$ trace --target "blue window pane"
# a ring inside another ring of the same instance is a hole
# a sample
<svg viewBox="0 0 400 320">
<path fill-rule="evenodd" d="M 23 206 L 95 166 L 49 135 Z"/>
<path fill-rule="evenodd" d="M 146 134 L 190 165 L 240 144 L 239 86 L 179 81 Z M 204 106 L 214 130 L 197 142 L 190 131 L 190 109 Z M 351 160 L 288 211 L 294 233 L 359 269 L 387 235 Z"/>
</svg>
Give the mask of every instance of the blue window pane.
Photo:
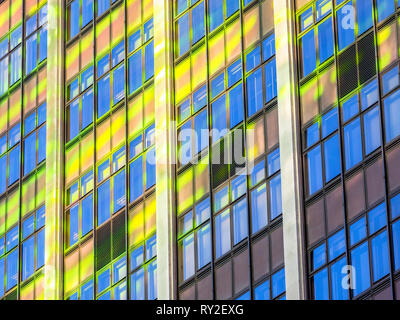
<svg viewBox="0 0 400 320">
<path fill-rule="evenodd" d="M 234 300 L 250 300 L 250 292 L 247 292 L 243 294 Z"/>
<path fill-rule="evenodd" d="M 98 166 L 98 170 L 97 179 L 99 183 L 109 176 L 110 172 L 110 163 L 108 158 L 107 160 L 106 160 Z"/>
<path fill-rule="evenodd" d="M 347 274 L 342 272 L 346 269 L 344 269 L 346 265 L 346 260 L 347 259 L 343 258 L 342 259 L 338 261 L 334 264 L 331 267 L 331 277 L 332 295 L 332 299 L 335 300 L 347 300 L 349 299 L 349 295 L 348 290 L 343 287 L 343 280 L 346 275 Z"/>
<path fill-rule="evenodd" d="M 371 240 L 372 256 L 373 271 L 374 281 L 377 281 L 389 273 L 390 269 L 389 262 L 388 241 L 387 232 L 385 231 L 377 236 Z"/>
<path fill-rule="evenodd" d="M 337 108 L 334 108 L 322 117 L 322 138 L 324 138 L 336 130 L 337 130 L 338 126 Z"/>
<path fill-rule="evenodd" d="M 338 42 L 339 50 L 343 49 L 352 43 L 355 39 L 354 17 L 353 16 L 353 4 L 350 0 L 348 3 L 337 11 L 337 21 L 342 22 L 337 24 L 338 38 Z"/>
<path fill-rule="evenodd" d="M 45 231 L 43 228 L 37 235 L 37 262 L 36 269 L 38 269 L 45 265 Z"/>
<path fill-rule="evenodd" d="M 143 161 L 142 156 L 133 161 L 130 165 L 130 202 L 134 201 L 135 200 L 143 194 Z"/>
<path fill-rule="evenodd" d="M 229 202 L 229 187 L 228 185 L 215 192 L 214 199 L 214 211 L 217 212 L 221 209 L 225 207 Z"/>
<path fill-rule="evenodd" d="M 339 138 L 338 133 L 325 142 L 324 145 L 325 170 L 326 183 L 330 181 L 340 174 L 341 165 L 340 160 L 340 155 Z"/>
<path fill-rule="evenodd" d="M 76 243 L 79 239 L 79 205 L 76 205 L 70 209 L 69 216 L 69 245 L 71 246 Z"/>
<path fill-rule="evenodd" d="M 42 162 L 46 157 L 46 126 L 42 126 L 38 131 L 38 163 Z"/>
<path fill-rule="evenodd" d="M 264 160 L 262 160 L 253 167 L 251 173 L 250 179 L 251 185 L 251 187 L 255 185 L 261 181 L 265 178 L 265 164 Z"/>
<path fill-rule="evenodd" d="M 35 130 L 36 124 L 36 114 L 35 112 L 25 118 L 24 127 L 24 135 L 26 135 L 30 133 L 34 128 Z"/>
<path fill-rule="evenodd" d="M 6 245 L 6 249 L 7 253 L 9 251 L 18 245 L 19 233 L 18 235 L 19 230 L 18 226 L 17 226 L 8 231 L 7 234 L 6 238 L 7 240 Z"/>
<path fill-rule="evenodd" d="M 251 191 L 251 199 L 252 221 L 252 232 L 253 234 L 265 227 L 268 223 L 267 206 L 267 199 L 266 188 L 265 184 Z"/>
<path fill-rule="evenodd" d="M 22 26 L 19 26 L 11 33 L 10 38 L 10 50 L 11 50 L 16 47 L 20 42 L 21 44 L 22 36 Z"/>
<path fill-rule="evenodd" d="M 300 17 L 301 31 L 303 31 L 308 28 L 308 27 L 314 23 L 313 14 L 313 9 L 314 8 L 310 7 L 303 13 L 302 13 Z"/>
<path fill-rule="evenodd" d="M 228 87 L 230 87 L 237 82 L 242 78 L 242 66 L 241 59 L 239 59 L 227 68 Z"/>
<path fill-rule="evenodd" d="M 39 62 L 41 62 L 45 59 L 47 58 L 47 25 L 43 27 L 42 28 L 39 33 Z"/>
<path fill-rule="evenodd" d="M 277 96 L 276 69 L 276 61 L 277 60 L 273 59 L 265 65 L 265 78 L 266 98 L 266 102 L 270 101 Z"/>
<path fill-rule="evenodd" d="M 110 76 L 109 74 L 105 76 L 105 77 L 98 81 L 97 86 L 98 84 L 97 91 L 98 89 L 97 96 L 97 118 L 99 118 L 105 114 L 110 110 Z"/>
<path fill-rule="evenodd" d="M 146 155 L 146 189 L 150 188 L 156 184 L 156 177 L 155 148 L 149 150 Z"/>
<path fill-rule="evenodd" d="M 8 184 L 9 186 L 19 179 L 20 173 L 20 146 L 16 146 L 9 154 L 9 163 L 13 163 L 14 164 L 13 166 L 9 166 L 9 180 Z"/>
<path fill-rule="evenodd" d="M 340 255 L 345 252 L 346 245 L 345 238 L 345 233 L 343 229 L 332 236 L 328 239 L 329 257 L 330 261 L 334 259 Z"/>
<path fill-rule="evenodd" d="M 97 193 L 98 191 L 97 198 L 97 224 L 100 225 L 104 222 L 109 218 L 110 218 L 110 180 L 108 180 L 99 187 L 98 188 Z"/>
<path fill-rule="evenodd" d="M 392 229 L 393 237 L 392 235 L 393 245 L 394 262 L 395 270 L 396 270 L 400 269 L 400 221 L 398 221 L 392 225 Z"/>
<path fill-rule="evenodd" d="M 389 92 L 398 86 L 400 82 L 399 75 L 399 68 L 400 67 L 396 66 L 382 76 L 382 80 L 383 94 L 385 94 Z"/>
<path fill-rule="evenodd" d="M 114 300 L 126 300 L 127 298 L 127 286 L 126 281 L 124 281 L 115 287 L 114 288 Z"/>
<path fill-rule="evenodd" d="M 259 65 L 261 61 L 261 56 L 260 47 L 258 46 L 248 53 L 247 52 L 246 59 L 246 72 L 248 72 L 250 71 Z"/>
<path fill-rule="evenodd" d="M 386 131 L 385 129 L 386 137 L 386 142 L 388 143 L 397 137 L 400 133 L 400 122 L 397 120 L 400 113 L 400 90 L 398 90 L 385 99 L 384 103 L 385 111 L 385 123 Z"/>
<path fill-rule="evenodd" d="M 286 287 L 285 284 L 285 269 L 281 269 L 281 270 L 272 275 L 272 297 L 274 298 L 280 295 L 284 292 Z"/>
<path fill-rule="evenodd" d="M 366 226 L 366 219 L 364 216 L 363 218 L 354 223 L 350 226 L 350 244 L 353 245 L 364 239 L 367 235 Z"/>
<path fill-rule="evenodd" d="M 196 154 L 201 151 L 207 147 L 209 142 L 208 139 L 208 125 L 207 110 L 204 110 L 198 114 L 194 119 L 194 127 L 196 135 L 197 141 L 195 144 L 194 150 L 194 154 Z"/>
<path fill-rule="evenodd" d="M 4 236 L 0 238 L 0 256 L 2 256 L 5 252 L 5 240 Z M 1 280 L 0 283 L 2 283 Z M 1 273 L 1 269 L 0 271 Z"/>
<path fill-rule="evenodd" d="M 111 282 L 110 280 L 111 276 L 110 268 L 108 268 L 100 273 L 98 276 L 97 281 L 97 292 L 99 293 L 105 290 L 110 286 Z"/>
<path fill-rule="evenodd" d="M 319 62 L 322 63 L 324 62 L 333 55 L 334 49 L 333 29 L 332 24 L 332 18 L 328 18 L 328 19 L 321 23 L 318 27 L 319 49 Z"/>
<path fill-rule="evenodd" d="M 26 46 L 25 65 L 26 63 L 25 70 L 25 74 L 27 75 L 29 74 L 36 68 L 37 64 L 37 37 L 36 33 L 26 40 Z"/>
<path fill-rule="evenodd" d="M 125 70 L 124 65 L 121 65 L 121 66 L 114 70 L 113 73 L 113 103 L 114 105 L 125 97 Z"/>
<path fill-rule="evenodd" d="M 82 0 L 82 27 L 86 26 L 93 18 L 93 0 Z M 92 300 L 91 298 L 90 300 Z"/>
<path fill-rule="evenodd" d="M 24 239 L 34 232 L 35 228 L 35 215 L 32 215 L 24 221 L 22 227 L 22 238 Z"/>
<path fill-rule="evenodd" d="M 191 121 L 187 122 L 181 126 L 179 133 L 179 140 L 181 145 L 180 148 L 180 161 L 182 165 L 185 165 L 190 162 L 191 159 L 193 155 L 192 144 L 192 136 Z"/>
<path fill-rule="evenodd" d="M 270 300 L 270 284 L 269 280 L 267 280 L 256 287 L 255 286 L 254 293 L 254 300 Z"/>
<path fill-rule="evenodd" d="M 193 94 L 193 112 L 197 112 L 199 110 L 207 104 L 207 87 L 205 86 L 203 86 L 195 92 Z"/>
<path fill-rule="evenodd" d="M 313 270 L 316 270 L 322 266 L 326 263 L 326 247 L 325 243 L 324 243 L 312 251 L 312 256 L 313 266 Z"/>
<path fill-rule="evenodd" d="M 149 260 L 156 256 L 156 235 L 154 235 L 146 241 L 146 260 Z"/>
<path fill-rule="evenodd" d="M 126 191 L 125 184 L 125 170 L 122 170 L 121 172 L 117 174 L 114 178 L 113 195 L 113 212 L 117 211 L 125 206 L 125 189 Z"/>
<path fill-rule="evenodd" d="M 5 258 L 1 258 L 3 259 L 0 259 L 0 292 L 0 296 L 1 298 L 4 294 L 4 287 L 5 271 Z"/>
<path fill-rule="evenodd" d="M 249 118 L 251 116 L 263 108 L 263 104 L 262 81 L 262 69 L 259 69 L 247 77 L 247 96 L 248 114 Z"/>
<path fill-rule="evenodd" d="M 10 86 L 17 82 L 21 77 L 21 67 L 22 69 L 21 62 L 21 47 L 11 53 L 10 58 Z M 6 62 L 6 59 L 3 60 Z M 42 48 L 42 47 L 43 46 L 39 47 Z"/>
<path fill-rule="evenodd" d="M 400 194 L 397 195 L 391 199 L 391 214 L 393 220 L 399 216 L 400 216 Z"/>
<path fill-rule="evenodd" d="M 205 10 L 204 5 L 204 1 L 201 2 L 201 3 L 192 9 L 192 43 L 194 44 L 202 38 L 204 37 L 205 33 L 205 21 L 204 14 Z"/>
<path fill-rule="evenodd" d="M 268 155 L 268 160 L 267 158 L 268 164 L 268 176 L 270 176 L 280 170 L 280 150 L 279 148 L 277 149 Z"/>
<path fill-rule="evenodd" d="M 231 249 L 231 245 L 230 222 L 230 214 L 229 210 L 227 210 L 215 217 L 215 248 L 216 258 L 219 258 Z"/>
<path fill-rule="evenodd" d="M 26 36 L 30 35 L 33 31 L 37 29 L 37 16 L 36 14 L 27 20 L 26 25 L 25 36 Z"/>
<path fill-rule="evenodd" d="M 93 189 L 93 172 L 91 169 L 89 172 L 84 175 L 81 179 L 81 196 L 83 196 Z"/>
<path fill-rule="evenodd" d="M 68 114 L 69 120 L 68 118 L 69 124 L 69 140 L 71 140 L 76 137 L 79 133 L 79 121 L 76 120 L 79 119 L 79 99 L 74 100 L 69 107 L 69 116 Z"/>
<path fill-rule="evenodd" d="M 322 188 L 323 183 L 322 179 L 321 146 L 318 146 L 312 150 L 307 154 L 308 174 L 308 181 L 309 195 L 314 194 L 314 193 Z"/>
<path fill-rule="evenodd" d="M 189 35 L 190 35 L 189 28 L 189 13 L 187 13 L 179 19 L 177 23 L 178 39 L 178 56 L 180 56 L 189 50 L 190 46 L 190 42 Z"/>
<path fill-rule="evenodd" d="M 111 300 L 111 291 L 108 291 L 106 292 L 102 295 L 100 297 L 99 296 L 97 300 Z"/>
<path fill-rule="evenodd" d="M 226 0 L 226 3 L 227 17 L 229 17 L 235 13 L 235 12 L 239 10 L 239 0 Z"/>
<path fill-rule="evenodd" d="M 4 135 L 0 138 L 0 154 L 3 154 L 6 150 L 7 152 L 7 136 L 6 134 Z"/>
<path fill-rule="evenodd" d="M 265 61 L 272 57 L 274 54 L 275 56 L 275 34 L 272 34 L 263 41 L 263 61 Z"/>
<path fill-rule="evenodd" d="M 36 217 L 36 231 L 45 225 L 45 206 L 43 206 L 37 210 Z"/>
<path fill-rule="evenodd" d="M 302 65 L 303 77 L 307 76 L 309 74 L 315 70 L 316 66 L 316 49 L 315 42 L 314 29 L 313 29 L 303 36 L 301 40 L 302 56 Z"/>
<path fill-rule="evenodd" d="M 211 32 L 223 23 L 224 16 L 223 15 L 223 0 L 209 0 L 209 31 Z"/>
<path fill-rule="evenodd" d="M 4 156 L 0 158 L 0 194 L 4 192 L 5 191 L 7 186 L 6 182 L 7 176 L 7 155 L 4 155 Z"/>
<path fill-rule="evenodd" d="M 361 105 L 363 110 L 367 109 L 368 107 L 373 105 L 374 103 L 378 101 L 378 83 L 376 79 L 361 89 L 361 94 L 360 92 L 361 100 Z"/>
<path fill-rule="evenodd" d="M 9 148 L 10 148 L 15 145 L 15 144 L 19 142 L 21 136 L 20 133 L 20 125 L 19 123 L 13 127 L 9 132 Z"/>
<path fill-rule="evenodd" d="M 244 117 L 243 96 L 243 88 L 241 84 L 238 85 L 229 92 L 229 105 L 230 123 L 230 127 L 231 129 L 243 121 Z"/>
<path fill-rule="evenodd" d="M 238 244 L 240 242 L 248 236 L 248 231 L 247 210 L 247 202 L 245 198 L 238 203 L 233 206 L 233 212 L 234 234 L 234 245 Z"/>
<path fill-rule="evenodd" d="M 226 104 L 226 97 L 227 96 L 223 95 L 215 101 L 212 105 L 212 129 L 217 131 L 213 133 L 213 142 L 217 141 L 220 138 L 224 136 L 227 132 L 227 121 L 226 117 L 227 113 Z"/>
<path fill-rule="evenodd" d="M 373 26 L 373 4 L 372 0 L 364 0 L 362 1 L 358 1 L 357 4 L 357 15 L 358 29 L 358 33 L 359 35 L 363 33 Z"/>
<path fill-rule="evenodd" d="M 131 257 L 130 264 L 131 266 L 130 271 L 132 271 L 142 265 L 144 261 L 144 249 L 142 245 L 131 252 Z"/>
<path fill-rule="evenodd" d="M 81 286 L 81 293 L 80 300 L 93 300 L 93 280 L 91 280 Z"/>
<path fill-rule="evenodd" d="M 136 272 L 131 275 L 131 299 L 134 300 L 144 300 L 145 298 L 145 293 L 144 288 L 145 290 L 144 275 L 144 270 L 143 268 Z"/>
<path fill-rule="evenodd" d="M 7 291 L 17 285 L 18 279 L 18 250 L 15 250 L 7 256 L 6 271 L 7 280 L 6 289 Z"/>
<path fill-rule="evenodd" d="M 196 225 L 199 225 L 206 221 L 210 216 L 210 202 L 209 198 L 208 198 L 197 204 L 195 209 L 196 215 Z"/>
<path fill-rule="evenodd" d="M 93 194 L 90 194 L 90 195 L 83 199 L 81 204 L 82 208 L 82 236 L 86 235 L 89 232 L 93 229 Z"/>
<path fill-rule="evenodd" d="M 71 4 L 69 10 L 69 23 L 68 23 L 70 28 L 69 33 L 69 39 L 73 38 L 74 36 L 78 34 L 79 30 L 79 0 L 74 0 Z"/>
<path fill-rule="evenodd" d="M 36 164 L 36 134 L 34 133 L 25 139 L 24 144 L 24 175 L 25 175 L 30 172 L 35 168 Z"/>
<path fill-rule="evenodd" d="M 99 16 L 103 14 L 109 7 L 110 5 L 110 1 L 108 0 L 98 0 L 97 3 L 97 16 Z"/>
<path fill-rule="evenodd" d="M 7 91 L 8 87 L 8 57 L 7 57 L 0 61 L 0 95 L 4 94 Z"/>
<path fill-rule="evenodd" d="M 154 41 L 151 41 L 145 48 L 145 81 L 146 81 L 152 77 L 153 77 L 154 73 Z"/>
<path fill-rule="evenodd" d="M 100 77 L 108 71 L 110 67 L 109 55 L 107 53 L 107 55 L 100 59 L 97 64 L 97 77 Z"/>
<path fill-rule="evenodd" d="M 128 41 L 129 53 L 130 53 L 139 48 L 141 44 L 141 31 L 140 29 L 138 30 L 130 36 Z"/>
<path fill-rule="evenodd" d="M 183 239 L 182 244 L 182 254 L 183 276 L 183 280 L 186 280 L 193 276 L 195 272 L 194 248 L 194 237 L 193 233 Z"/>
<path fill-rule="evenodd" d="M 369 211 L 368 216 L 369 230 L 370 234 L 372 234 L 376 232 L 385 226 L 386 226 L 386 205 L 384 202 L 375 208 Z"/>
<path fill-rule="evenodd" d="M 112 49 L 111 58 L 112 63 L 112 67 L 114 67 L 124 59 L 124 49 L 125 43 L 126 42 L 122 41 Z"/>
<path fill-rule="evenodd" d="M 9 41 L 8 37 L 5 37 L 0 43 L 0 58 L 2 58 L 6 53 L 7 55 L 9 43 L 8 39 Z"/>
<path fill-rule="evenodd" d="M 153 18 L 151 18 L 144 24 L 143 28 L 143 32 L 144 42 L 146 42 L 151 38 L 153 37 Z"/>
<path fill-rule="evenodd" d="M 47 18 L 48 10 L 47 4 L 43 6 L 39 11 L 39 26 L 40 26 L 47 22 Z"/>
<path fill-rule="evenodd" d="M 372 152 L 381 146 L 381 136 L 380 115 L 379 108 L 377 107 L 364 115 L 364 120 L 365 150 L 366 156 Z"/>
<path fill-rule="evenodd" d="M 307 147 L 309 147 L 313 145 L 320 140 L 319 127 L 319 122 L 316 122 L 307 129 L 307 134 L 306 132 L 307 138 Z"/>
<path fill-rule="evenodd" d="M 157 299 L 157 261 L 152 261 L 148 266 L 147 273 L 148 271 L 148 279 L 147 296 L 148 300 L 152 300 Z"/>
<path fill-rule="evenodd" d="M 345 155 L 346 170 L 350 169 L 362 160 L 362 151 L 361 136 L 360 119 L 358 118 L 349 124 L 345 126 L 344 131 Z"/>
<path fill-rule="evenodd" d="M 215 78 L 211 81 L 211 99 L 213 99 L 215 97 L 225 89 L 225 75 L 226 74 L 222 73 L 220 75 Z"/>
<path fill-rule="evenodd" d="M 126 265 L 126 256 L 123 257 L 113 264 L 113 284 L 117 283 L 118 282 L 123 279 L 126 275 L 127 268 Z"/>
<path fill-rule="evenodd" d="M 197 245 L 198 265 L 198 269 L 200 269 L 206 265 L 211 261 L 211 249 L 212 251 L 211 242 L 211 237 L 210 224 L 207 224 L 207 225 L 201 228 L 197 233 Z"/>
<path fill-rule="evenodd" d="M 355 274 L 352 275 L 355 276 L 354 296 L 358 295 L 370 287 L 370 273 L 369 264 L 368 245 L 369 244 L 365 243 L 360 246 L 353 250 L 352 249 L 351 255 L 352 265 L 354 269 Z"/>
<path fill-rule="evenodd" d="M 378 21 L 379 22 L 383 21 L 385 19 L 393 13 L 394 13 L 395 9 L 395 5 L 394 0 L 377 0 Z"/>
<path fill-rule="evenodd" d="M 316 9 L 317 21 L 320 20 L 328 14 L 330 13 L 332 8 L 330 0 L 318 0 L 316 3 Z"/>
<path fill-rule="evenodd" d="M 121 148 L 114 152 L 114 153 L 112 157 L 112 171 L 113 173 L 117 171 L 121 168 L 122 168 L 125 162 L 125 146 L 122 146 Z"/>
<path fill-rule="evenodd" d="M 314 299 L 317 300 L 329 300 L 329 289 L 328 276 L 328 272 L 327 268 L 325 268 L 314 275 L 313 281 L 314 287 Z"/>
<path fill-rule="evenodd" d="M 354 116 L 359 112 L 358 100 L 358 96 L 356 95 L 343 102 L 342 109 L 344 122 L 348 121 L 350 119 Z"/>
<path fill-rule="evenodd" d="M 145 134 L 145 147 L 146 149 L 154 145 L 155 141 L 155 124 L 153 123 L 152 125 L 147 128 L 146 127 Z"/>
<path fill-rule="evenodd" d="M 38 108 L 37 112 L 38 122 L 38 126 L 39 126 L 46 121 L 46 103 L 44 103 Z"/>
<path fill-rule="evenodd" d="M 35 239 L 36 238 L 32 237 L 31 238 L 27 240 L 23 243 L 22 252 L 22 280 L 26 280 L 29 277 L 34 273 L 34 259 L 35 253 L 34 249 L 35 245 Z"/>
<path fill-rule="evenodd" d="M 142 77 L 142 59 L 141 50 L 139 50 L 129 58 L 129 93 L 133 93 L 135 91 L 139 88 L 140 88 L 143 82 Z"/>
<path fill-rule="evenodd" d="M 82 100 L 82 129 L 84 129 L 88 126 L 93 122 L 93 89 L 91 89 L 84 94 L 83 93 Z"/>
<path fill-rule="evenodd" d="M 271 216 L 271 220 L 273 220 L 277 217 L 282 214 L 282 204 L 281 183 L 281 178 L 280 174 L 270 180 L 270 196 Z"/>
</svg>

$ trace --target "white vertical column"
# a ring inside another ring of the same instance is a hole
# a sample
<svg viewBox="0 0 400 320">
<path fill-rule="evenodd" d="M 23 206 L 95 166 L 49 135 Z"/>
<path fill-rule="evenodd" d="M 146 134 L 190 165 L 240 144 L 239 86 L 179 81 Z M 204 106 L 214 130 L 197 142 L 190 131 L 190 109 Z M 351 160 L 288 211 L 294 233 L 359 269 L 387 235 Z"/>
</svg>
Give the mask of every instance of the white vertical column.
<svg viewBox="0 0 400 320">
<path fill-rule="evenodd" d="M 62 149 L 63 147 L 63 99 L 63 55 L 62 38 L 63 26 L 62 22 L 63 6 L 64 1 L 54 0 L 48 0 L 48 34 L 47 57 L 47 120 L 46 127 L 47 131 L 46 144 L 46 196 L 45 200 L 46 210 L 46 219 L 45 236 L 46 240 L 45 255 L 45 287 L 44 296 L 46 300 L 62 299 L 62 236 L 63 232 L 62 225 L 63 157 Z"/>
<path fill-rule="evenodd" d="M 172 25 L 171 2 L 167 0 L 154 0 L 153 14 L 154 28 L 154 38 L 155 94 L 156 162 L 156 217 L 157 239 L 157 281 L 158 299 L 163 300 L 175 299 L 176 285 L 176 252 L 174 188 L 174 175 L 175 135 L 176 129 L 172 123 L 173 115 L 172 76 Z"/>
<path fill-rule="evenodd" d="M 296 86 L 295 39 L 293 17 L 295 8 L 292 0 L 274 0 L 274 15 L 276 46 L 277 80 L 279 127 L 280 154 L 281 164 L 282 194 L 284 250 L 286 289 L 286 296 L 288 300 L 297 300 L 305 298 L 304 267 L 302 221 L 302 183 L 300 163 L 301 151 L 298 134 L 299 130 L 298 107 L 296 96 Z"/>
</svg>

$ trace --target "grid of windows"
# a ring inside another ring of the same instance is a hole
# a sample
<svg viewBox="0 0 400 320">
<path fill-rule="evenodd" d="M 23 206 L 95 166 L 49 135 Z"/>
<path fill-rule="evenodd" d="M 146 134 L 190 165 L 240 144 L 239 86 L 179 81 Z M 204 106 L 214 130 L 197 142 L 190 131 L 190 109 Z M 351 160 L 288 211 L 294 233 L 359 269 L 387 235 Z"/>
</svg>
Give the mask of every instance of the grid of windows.
<svg viewBox="0 0 400 320">
<path fill-rule="evenodd" d="M 0 10 L 2 17 L 0 24 L 0 111 L 1 115 L 0 128 L 0 268 L 0 299 L 43 299 L 44 275 L 43 271 L 45 246 L 45 170 L 46 148 L 46 79 L 47 35 L 47 2 L 32 1 L 24 2 L 7 0 L 0 3 Z"/>
<path fill-rule="evenodd" d="M 272 1 L 203 1 L 175 1 L 174 12 L 174 94 L 178 136 L 176 183 L 177 212 L 178 274 L 179 299 L 281 299 L 285 297 L 285 284 L 283 262 L 283 248 L 280 167 L 276 97 L 276 72 Z"/>
<path fill-rule="evenodd" d="M 393 121 L 397 116 L 397 93 L 399 84 L 398 57 L 398 1 L 318 0 L 314 1 L 296 1 L 296 12 L 299 88 L 303 157 L 306 245 L 308 255 L 309 297 L 315 299 L 339 299 L 380 298 L 391 299 L 395 297 L 396 269 L 398 229 L 393 212 L 397 212 L 398 179 L 394 171 L 394 162 L 398 151 L 398 126 Z M 347 286 L 342 286 L 345 277 L 354 281 Z"/>
<path fill-rule="evenodd" d="M 66 84 L 65 101 L 65 168 L 64 295 L 66 299 L 98 300 L 157 299 L 156 268 L 155 191 L 154 102 L 154 73 L 153 12 L 152 1 L 109 1 L 75 0 L 66 2 L 65 77 Z"/>
</svg>

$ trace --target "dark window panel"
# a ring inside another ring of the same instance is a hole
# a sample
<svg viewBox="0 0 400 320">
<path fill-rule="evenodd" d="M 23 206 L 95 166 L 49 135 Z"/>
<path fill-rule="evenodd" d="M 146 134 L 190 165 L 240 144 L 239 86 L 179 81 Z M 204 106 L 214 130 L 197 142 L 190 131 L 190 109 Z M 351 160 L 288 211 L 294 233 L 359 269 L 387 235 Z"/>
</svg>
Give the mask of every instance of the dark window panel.
<svg viewBox="0 0 400 320">
<path fill-rule="evenodd" d="M 232 296 L 232 271 L 231 260 L 230 260 L 224 264 L 216 269 L 215 273 L 216 295 L 216 299 L 219 300 L 226 300 L 231 298 Z"/>
<path fill-rule="evenodd" d="M 179 297 L 180 300 L 195 300 L 195 287 L 194 283 L 187 288 L 186 288 L 180 292 Z"/>
<path fill-rule="evenodd" d="M 343 226 L 344 222 L 344 211 L 343 213 L 344 205 L 343 200 L 342 187 L 338 187 L 329 193 L 326 197 L 327 217 L 326 215 L 327 223 L 328 234 L 339 228 L 339 226 Z"/>
<path fill-rule="evenodd" d="M 269 240 L 268 236 L 264 236 L 264 237 L 256 241 L 252 245 L 252 258 L 253 278 L 255 282 L 265 275 L 270 272 L 269 259 Z"/>
<path fill-rule="evenodd" d="M 246 250 L 237 255 L 233 258 L 234 274 L 234 286 L 235 294 L 239 293 L 247 287 L 249 286 L 249 258 L 248 251 L 246 248 Z"/>
<path fill-rule="evenodd" d="M 367 193 L 368 205 L 371 206 L 379 200 L 384 197 L 385 189 L 385 183 L 383 173 L 383 163 L 382 158 L 375 163 L 366 169 L 366 177 Z"/>
<path fill-rule="evenodd" d="M 391 286 L 388 287 L 378 293 L 374 295 L 372 299 L 375 300 L 392 300 L 392 290 Z"/>
<path fill-rule="evenodd" d="M 358 86 L 357 65 L 356 53 L 356 49 L 355 45 L 353 45 L 347 49 L 339 55 L 338 61 L 339 75 L 339 90 L 340 98 L 342 98 L 354 90 Z"/>
<path fill-rule="evenodd" d="M 346 198 L 347 206 L 347 218 L 350 220 L 358 214 L 365 209 L 365 204 L 364 181 L 364 176 L 362 171 L 348 179 L 345 183 Z"/>
<path fill-rule="evenodd" d="M 388 152 L 387 155 L 387 175 L 389 182 L 389 188 L 391 192 L 400 186 L 400 165 L 399 167 L 400 159 L 400 146 L 399 146 L 394 149 Z"/>
<path fill-rule="evenodd" d="M 271 246 L 271 269 L 273 270 L 275 269 L 284 263 L 284 257 L 283 236 L 283 229 L 284 228 L 280 227 L 279 228 L 271 232 L 271 238 L 270 236 Z"/>
<path fill-rule="evenodd" d="M 97 252 L 96 255 L 96 261 L 97 271 L 99 270 L 108 264 L 111 260 L 111 221 L 109 221 L 103 226 L 97 230 L 96 247 Z"/>
<path fill-rule="evenodd" d="M 267 146 L 268 150 L 272 149 L 273 147 L 277 145 L 279 141 L 278 118 L 278 110 L 279 109 L 275 108 L 273 110 L 268 113 L 267 113 L 266 117 L 267 137 Z"/>
<path fill-rule="evenodd" d="M 325 236 L 325 230 L 324 205 L 323 200 L 319 200 L 317 203 L 313 204 L 306 209 L 307 231 L 308 244 L 311 245 Z"/>
<path fill-rule="evenodd" d="M 125 242 L 126 237 L 125 226 L 125 213 L 123 212 L 113 219 L 113 234 L 112 238 L 113 244 L 112 242 L 113 248 L 113 259 L 117 258 L 120 255 L 125 252 L 125 246 L 126 240 Z"/>
<path fill-rule="evenodd" d="M 358 42 L 358 48 L 359 70 L 360 84 L 363 84 L 374 76 L 376 75 L 376 57 L 375 52 L 374 33 L 372 32 Z"/>
<path fill-rule="evenodd" d="M 213 299 L 212 286 L 212 278 L 211 274 L 207 274 L 209 275 L 204 276 L 204 278 L 198 280 L 197 287 L 197 299 L 202 300 L 211 300 Z"/>
</svg>

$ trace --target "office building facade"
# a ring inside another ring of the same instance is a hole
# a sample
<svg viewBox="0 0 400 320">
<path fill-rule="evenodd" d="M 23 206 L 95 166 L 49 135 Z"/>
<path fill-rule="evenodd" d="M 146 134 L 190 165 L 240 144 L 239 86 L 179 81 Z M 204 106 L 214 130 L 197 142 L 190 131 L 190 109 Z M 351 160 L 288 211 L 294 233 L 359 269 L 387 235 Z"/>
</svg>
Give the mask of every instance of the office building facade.
<svg viewBox="0 0 400 320">
<path fill-rule="evenodd" d="M 395 299 L 400 297 L 400 225 L 399 114 L 399 26 L 400 3 L 396 0 L 135 0 L 5 0 L 0 3 L 0 248 L 0 299 L 152 300 L 157 299 L 279 300 L 288 299 Z"/>
</svg>

